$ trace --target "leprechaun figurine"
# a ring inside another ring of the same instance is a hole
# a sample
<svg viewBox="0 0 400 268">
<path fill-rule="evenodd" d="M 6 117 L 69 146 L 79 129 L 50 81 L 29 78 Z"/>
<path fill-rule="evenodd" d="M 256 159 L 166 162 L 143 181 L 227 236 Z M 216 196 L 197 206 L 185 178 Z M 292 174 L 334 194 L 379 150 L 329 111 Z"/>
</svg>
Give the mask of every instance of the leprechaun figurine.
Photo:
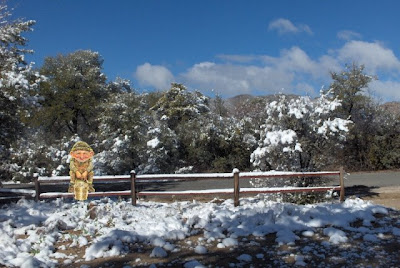
<svg viewBox="0 0 400 268">
<path fill-rule="evenodd" d="M 67 192 L 74 193 L 74 199 L 82 201 L 87 200 L 88 196 L 88 192 L 94 192 L 95 190 L 93 187 L 93 175 L 94 177 L 92 157 L 94 156 L 94 152 L 90 146 L 85 142 L 79 141 L 72 148 L 70 153 L 71 157 L 70 164 L 70 183 L 69 188 Z"/>
</svg>

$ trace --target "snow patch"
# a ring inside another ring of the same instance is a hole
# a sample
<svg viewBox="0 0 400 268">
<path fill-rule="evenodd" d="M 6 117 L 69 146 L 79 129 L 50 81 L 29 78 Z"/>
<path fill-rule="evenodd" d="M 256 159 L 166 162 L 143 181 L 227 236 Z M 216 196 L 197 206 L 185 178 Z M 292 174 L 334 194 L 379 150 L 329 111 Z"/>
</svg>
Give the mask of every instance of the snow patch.
<svg viewBox="0 0 400 268">
<path fill-rule="evenodd" d="M 160 247 L 155 247 L 152 251 L 150 255 L 151 258 L 164 258 L 168 256 L 167 252 L 162 248 Z"/>
<path fill-rule="evenodd" d="M 324 234 L 330 237 L 329 242 L 336 245 L 337 244 L 344 243 L 348 241 L 348 239 L 345 233 L 341 230 L 331 227 L 327 228 L 326 227 L 323 231 Z"/>
<path fill-rule="evenodd" d="M 387 217 L 374 217 L 376 213 L 388 213 L 387 209 L 359 199 L 348 199 L 342 203 L 330 203 L 307 205 L 299 205 L 279 203 L 256 198 L 242 198 L 240 207 L 235 207 L 232 199 L 221 203 L 179 202 L 171 203 L 141 202 L 136 206 L 132 206 L 130 200 L 119 201 L 106 198 L 92 201 L 96 204 L 97 218 L 90 220 L 87 205 L 59 199 L 58 200 L 37 202 L 25 200 L 0 208 L 0 264 L 6 266 L 29 267 L 46 266 L 53 267 L 59 263 L 59 259 L 66 257 L 53 248 L 59 240 L 68 242 L 67 247 L 72 246 L 87 247 L 83 259 L 88 261 L 100 258 L 125 255 L 130 251 L 129 244 L 144 243 L 154 247 L 150 255 L 154 258 L 163 258 L 175 250 L 174 241 L 185 239 L 193 234 L 204 233 L 197 246 L 193 246 L 194 253 L 203 254 L 208 252 L 207 245 L 212 242 L 216 243 L 218 248 L 230 248 L 240 246 L 243 241 L 256 234 L 261 238 L 270 233 L 276 233 L 276 244 L 293 244 L 299 239 L 307 239 L 318 234 L 316 228 L 323 228 L 322 233 L 330 239 L 321 245 L 328 247 L 345 243 L 352 239 L 359 239 L 367 245 L 379 242 L 392 234 L 396 237 L 400 236 L 399 222 L 388 226 Z M 303 255 L 296 255 L 296 262 L 299 266 L 305 263 L 309 254 L 314 254 L 316 245 L 310 244 L 300 250 Z M 65 260 L 64 266 L 81 260 L 75 255 Z M 363 218 L 361 227 L 353 228 L 351 223 Z M 70 230 L 83 235 L 73 236 L 65 235 L 65 230 Z M 376 230 L 370 227 L 371 222 L 385 226 Z M 247 262 L 252 256 L 243 255 L 240 261 Z M 264 258 L 263 252 L 255 256 L 260 259 Z M 348 238 L 346 232 L 353 232 Z M 192 267 L 201 266 L 199 262 Z"/>
<path fill-rule="evenodd" d="M 197 246 L 196 246 L 194 250 L 196 252 L 194 253 L 201 254 L 206 254 L 208 250 L 207 249 L 206 247 L 199 245 Z"/>
<path fill-rule="evenodd" d="M 252 260 L 252 256 L 247 254 L 244 254 L 240 255 L 237 259 L 242 262 L 251 262 Z"/>
</svg>

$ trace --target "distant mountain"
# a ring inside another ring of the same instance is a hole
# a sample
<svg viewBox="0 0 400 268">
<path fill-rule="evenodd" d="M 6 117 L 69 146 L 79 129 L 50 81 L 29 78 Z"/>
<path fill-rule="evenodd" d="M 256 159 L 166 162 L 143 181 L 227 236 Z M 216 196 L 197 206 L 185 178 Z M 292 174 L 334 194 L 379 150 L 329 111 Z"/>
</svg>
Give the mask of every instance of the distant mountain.
<svg viewBox="0 0 400 268">
<path fill-rule="evenodd" d="M 225 102 L 230 105 L 237 105 L 256 99 L 262 99 L 268 102 L 275 101 L 273 100 L 278 100 L 278 97 L 281 95 L 275 94 L 260 96 L 255 96 L 248 94 L 242 94 L 240 95 L 239 95 L 226 99 Z M 289 100 L 290 99 L 294 98 L 299 97 L 298 95 L 290 94 L 286 94 Z"/>
<path fill-rule="evenodd" d="M 247 103 L 251 100 L 255 98 L 254 96 L 247 94 L 241 94 L 243 95 L 238 95 L 224 100 L 224 105 L 231 114 L 235 111 L 237 107 L 241 106 L 245 103 Z"/>
<path fill-rule="evenodd" d="M 275 95 L 255 96 L 248 94 L 241 94 L 227 99 L 223 99 L 223 104 L 228 114 L 232 116 L 237 118 L 250 117 L 254 118 L 260 116 L 264 110 L 267 104 L 273 101 L 278 100 L 279 95 L 273 94 Z M 294 95 L 286 95 L 289 100 L 300 96 Z M 211 103 L 214 103 L 215 99 L 211 99 Z"/>
<path fill-rule="evenodd" d="M 224 99 L 224 105 L 230 115 L 239 116 L 245 114 L 250 114 L 254 115 L 256 113 L 260 113 L 263 109 L 267 103 L 277 100 L 279 95 L 273 94 L 275 95 L 255 96 L 248 94 L 242 94 L 230 98 Z M 400 102 L 388 102 L 381 105 L 383 109 L 393 114 L 396 114 L 400 116 Z M 299 97 L 298 95 L 288 94 L 290 95 L 286 95 L 288 99 Z"/>
<path fill-rule="evenodd" d="M 400 115 L 400 102 L 388 102 L 381 105 L 381 107 L 385 110 L 393 114 L 395 114 Z"/>
</svg>

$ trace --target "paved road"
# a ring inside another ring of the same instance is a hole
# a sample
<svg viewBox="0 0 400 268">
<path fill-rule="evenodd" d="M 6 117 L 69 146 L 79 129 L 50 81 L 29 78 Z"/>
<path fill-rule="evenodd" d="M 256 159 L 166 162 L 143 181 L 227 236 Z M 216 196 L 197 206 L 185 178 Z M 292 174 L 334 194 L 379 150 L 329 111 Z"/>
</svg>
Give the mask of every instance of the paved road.
<svg viewBox="0 0 400 268">
<path fill-rule="evenodd" d="M 385 172 L 359 172 L 346 174 L 345 179 L 345 186 L 348 187 L 359 185 L 370 187 L 381 187 L 400 186 L 400 171 L 387 171 Z M 223 180 L 210 180 L 186 181 L 180 181 L 160 183 L 153 183 L 150 185 L 145 185 L 139 186 L 145 190 L 175 191 L 190 190 L 219 189 L 229 188 L 233 188 L 233 179 L 227 179 Z M 23 184 L 15 186 L 11 186 L 6 184 L 2 186 L 5 188 L 33 188 L 33 184 L 28 186 Z M 252 187 L 249 180 L 240 180 L 240 187 L 245 188 Z M 64 191 L 61 189 L 67 188 L 67 185 L 60 185 L 56 191 Z M 107 185 L 103 186 L 96 186 L 96 190 L 100 190 L 104 187 L 107 188 Z M 339 183 L 335 179 L 330 185 L 335 185 Z M 130 188 L 130 183 L 125 184 L 124 188 Z"/>
<path fill-rule="evenodd" d="M 345 176 L 345 186 L 348 187 L 359 185 L 370 187 L 381 187 L 400 186 L 400 171 L 387 171 L 385 172 L 365 172 L 347 173 Z M 172 190 L 176 191 L 189 190 L 202 190 L 211 188 L 216 189 L 233 188 L 233 180 L 228 179 L 224 180 L 205 180 L 186 182 L 188 181 L 180 182 L 171 182 L 167 184 L 163 185 L 159 185 L 159 190 Z M 252 187 L 249 180 L 240 180 L 240 187 L 245 188 Z M 335 179 L 330 185 L 339 184 L 338 180 Z"/>
<path fill-rule="evenodd" d="M 400 186 L 400 171 L 388 171 L 386 172 L 365 172 L 347 173 L 345 176 L 345 186 L 348 187 L 360 185 L 371 187 L 379 187 Z M 197 190 L 210 188 L 211 186 L 216 189 L 221 188 L 233 188 L 233 180 L 227 180 L 207 180 L 188 182 L 173 182 L 165 187 L 166 188 L 176 190 L 186 190 L 190 189 Z M 240 187 L 245 188 L 252 187 L 249 180 L 240 180 Z M 333 185 L 339 182 L 333 181 Z"/>
<path fill-rule="evenodd" d="M 345 177 L 345 186 L 350 186 L 361 185 L 371 187 L 381 187 L 400 186 L 400 171 L 386 171 L 384 172 L 373 172 L 369 173 L 359 172 L 347 174 Z"/>
</svg>

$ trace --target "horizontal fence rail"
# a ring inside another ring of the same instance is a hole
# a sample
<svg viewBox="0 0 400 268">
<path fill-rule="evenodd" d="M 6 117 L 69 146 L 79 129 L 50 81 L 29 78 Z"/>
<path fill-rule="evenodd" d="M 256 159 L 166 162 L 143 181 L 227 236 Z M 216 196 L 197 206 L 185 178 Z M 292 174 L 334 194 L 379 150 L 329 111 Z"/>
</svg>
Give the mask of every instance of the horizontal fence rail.
<svg viewBox="0 0 400 268">
<path fill-rule="evenodd" d="M 344 184 L 344 171 L 341 167 L 339 171 L 315 172 L 280 172 L 276 171 L 264 172 L 240 172 L 235 168 L 232 173 L 214 173 L 180 174 L 171 174 L 137 175 L 133 170 L 130 175 L 110 176 L 94 176 L 93 182 L 110 183 L 125 181 L 131 183 L 131 189 L 123 191 L 94 192 L 87 195 L 90 197 L 117 196 L 131 196 L 133 205 L 136 205 L 136 201 L 139 196 L 163 196 L 186 195 L 206 195 L 229 194 L 233 196 L 235 206 L 239 206 L 239 194 L 246 194 L 275 193 L 284 193 L 307 192 L 340 191 L 340 201 L 343 202 L 345 197 Z M 255 188 L 240 188 L 240 180 L 249 179 L 272 179 L 286 178 L 325 177 L 327 176 L 337 176 L 339 179 L 339 185 L 332 186 L 310 187 L 287 187 Z M 136 182 L 165 182 L 182 181 L 209 180 L 207 179 L 229 180 L 233 181 L 233 187 L 226 189 L 184 190 L 186 191 L 137 191 Z M 68 198 L 72 198 L 74 194 L 70 193 L 49 192 L 45 193 L 41 193 L 41 185 L 50 184 L 68 183 L 71 179 L 67 176 L 60 176 L 56 177 L 40 177 L 35 179 L 35 184 L 36 200 L 61 197 Z"/>
<path fill-rule="evenodd" d="M 35 199 L 37 202 L 41 199 L 62 198 L 73 198 L 75 194 L 67 192 L 41 192 L 41 185 L 48 185 L 67 184 L 71 181 L 69 176 L 54 176 L 52 177 L 38 177 L 34 179 L 35 191 L 36 192 Z M 103 176 L 94 176 L 93 182 L 102 183 L 130 182 L 131 182 L 131 190 L 117 191 L 95 192 L 88 193 L 88 197 L 94 197 L 117 196 L 130 196 L 135 199 L 135 187 L 132 188 L 134 180 L 135 175 L 133 172 L 132 175 L 121 175 L 109 176 L 111 175 Z M 131 202 L 136 204 L 136 200 Z"/>
</svg>

